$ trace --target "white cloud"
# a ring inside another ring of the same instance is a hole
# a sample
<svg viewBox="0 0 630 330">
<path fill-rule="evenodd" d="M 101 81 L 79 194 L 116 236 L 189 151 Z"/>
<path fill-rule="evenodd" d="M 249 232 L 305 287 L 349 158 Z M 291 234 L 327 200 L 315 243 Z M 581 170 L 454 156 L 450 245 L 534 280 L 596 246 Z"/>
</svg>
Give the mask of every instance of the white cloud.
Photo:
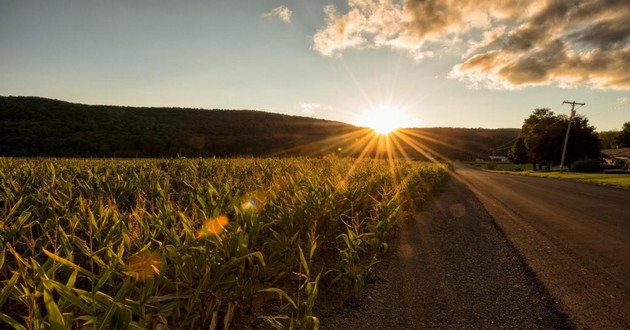
<svg viewBox="0 0 630 330">
<path fill-rule="evenodd" d="M 300 105 L 301 111 L 302 113 L 307 114 L 314 114 L 317 109 L 321 108 L 321 106 L 320 104 L 310 103 L 301 103 Z"/>
<path fill-rule="evenodd" d="M 554 84 L 561 87 L 589 86 L 593 88 L 630 90 L 630 32 L 630 8 L 626 0 L 586 0 L 573 2 L 558 0 L 535 1 L 515 0 L 348 0 L 348 12 L 340 13 L 335 6 L 329 5 L 324 8 L 326 23 L 313 35 L 313 49 L 327 56 L 339 56 L 348 49 L 388 48 L 404 52 L 419 61 L 443 52 L 456 52 L 464 47 L 462 63 L 456 64 L 448 78 L 465 81 L 473 87 L 504 89 L 518 89 L 526 86 Z"/>
<path fill-rule="evenodd" d="M 265 17 L 273 17 L 277 18 L 286 23 L 290 23 L 291 21 L 292 12 L 288 7 L 284 6 L 280 6 L 275 8 L 269 12 L 263 14 L 262 16 Z"/>
</svg>

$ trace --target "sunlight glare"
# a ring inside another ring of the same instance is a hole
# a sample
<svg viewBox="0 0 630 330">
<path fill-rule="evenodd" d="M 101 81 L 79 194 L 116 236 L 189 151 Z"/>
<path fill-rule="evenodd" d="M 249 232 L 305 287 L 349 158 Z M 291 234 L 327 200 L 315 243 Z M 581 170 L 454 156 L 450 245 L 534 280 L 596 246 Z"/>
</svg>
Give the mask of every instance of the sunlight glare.
<svg viewBox="0 0 630 330">
<path fill-rule="evenodd" d="M 392 106 L 383 105 L 383 106 L 372 107 L 364 112 L 360 117 L 358 124 L 359 126 L 371 128 L 379 134 L 386 135 L 397 129 L 411 126 L 414 119 L 404 112 L 402 109 Z"/>
</svg>

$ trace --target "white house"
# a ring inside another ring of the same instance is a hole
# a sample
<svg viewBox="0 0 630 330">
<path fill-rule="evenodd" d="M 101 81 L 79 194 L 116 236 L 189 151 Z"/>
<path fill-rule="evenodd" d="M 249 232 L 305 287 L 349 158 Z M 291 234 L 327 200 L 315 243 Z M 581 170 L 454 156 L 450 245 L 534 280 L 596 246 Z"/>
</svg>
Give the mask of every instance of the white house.
<svg viewBox="0 0 630 330">
<path fill-rule="evenodd" d="M 509 162 L 509 160 L 507 156 L 489 156 L 489 158 L 491 161 L 500 162 Z"/>
</svg>

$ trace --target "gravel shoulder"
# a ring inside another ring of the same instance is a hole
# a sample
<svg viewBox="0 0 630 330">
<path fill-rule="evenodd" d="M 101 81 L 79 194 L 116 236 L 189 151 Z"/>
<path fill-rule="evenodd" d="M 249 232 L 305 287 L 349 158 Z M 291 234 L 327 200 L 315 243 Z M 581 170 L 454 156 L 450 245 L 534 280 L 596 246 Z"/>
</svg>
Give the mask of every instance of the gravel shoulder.
<svg viewBox="0 0 630 330">
<path fill-rule="evenodd" d="M 630 240 L 630 209 L 630 192 L 626 190 L 577 182 L 491 173 L 455 165 L 454 178 L 466 184 L 491 215 L 536 275 L 578 328 L 607 329 L 630 329 Z"/>
<path fill-rule="evenodd" d="M 358 306 L 341 309 L 332 317 L 322 318 L 322 329 L 477 329 L 481 328 L 560 329 L 573 327 L 545 289 L 472 192 L 461 183 L 452 179 L 434 199 L 425 211 L 421 212 L 404 224 L 399 237 L 394 243 L 396 253 L 377 266 L 386 281 L 374 285 L 363 294 Z"/>
</svg>

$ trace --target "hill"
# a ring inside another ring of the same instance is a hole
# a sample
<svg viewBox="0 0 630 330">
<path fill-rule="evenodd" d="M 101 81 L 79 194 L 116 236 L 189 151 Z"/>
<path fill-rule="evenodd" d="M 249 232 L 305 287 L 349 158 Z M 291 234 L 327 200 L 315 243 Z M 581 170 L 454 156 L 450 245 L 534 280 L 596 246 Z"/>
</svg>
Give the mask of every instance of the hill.
<svg viewBox="0 0 630 330">
<path fill-rule="evenodd" d="M 11 97 L 0 97 L 0 156 L 32 157 L 202 157 L 317 155 L 335 152 L 356 157 L 369 143 L 371 130 L 338 122 L 311 118 L 248 110 L 213 110 L 178 108 L 157 108 L 86 105 L 36 97 Z M 518 129 L 500 129 L 423 128 L 400 130 L 410 144 L 401 141 L 400 145 L 411 158 L 423 157 L 417 149 L 425 150 L 434 155 L 438 154 L 453 159 L 470 159 L 489 154 L 492 149 L 512 140 L 518 133 Z"/>
</svg>

